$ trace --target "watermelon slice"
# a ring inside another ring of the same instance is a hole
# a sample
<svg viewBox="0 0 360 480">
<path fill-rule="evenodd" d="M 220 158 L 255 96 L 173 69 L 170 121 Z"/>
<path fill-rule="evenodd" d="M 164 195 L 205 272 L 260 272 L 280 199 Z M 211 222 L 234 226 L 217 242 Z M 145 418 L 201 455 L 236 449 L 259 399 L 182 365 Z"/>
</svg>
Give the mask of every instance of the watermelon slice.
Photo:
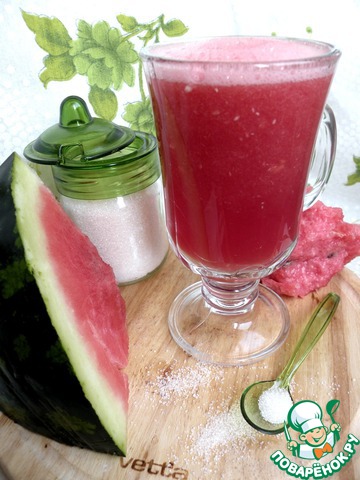
<svg viewBox="0 0 360 480">
<path fill-rule="evenodd" d="M 318 200 L 314 205 L 302 214 L 297 245 L 288 259 L 281 268 L 261 281 L 279 294 L 295 297 L 303 297 L 319 288 L 326 286 L 335 274 L 341 271 L 347 263 L 360 255 L 360 225 L 345 222 L 342 208 L 328 206 Z"/>
<path fill-rule="evenodd" d="M 30 273 L 34 277 L 52 324 L 85 396 L 105 430 L 116 445 L 112 453 L 126 454 L 126 440 L 128 397 L 128 378 L 123 371 L 128 359 L 128 337 L 126 328 L 125 305 L 119 290 L 111 267 L 103 262 L 96 249 L 86 236 L 73 224 L 54 197 L 31 168 L 14 154 L 12 173 L 12 194 L 16 212 L 16 224 L 19 231 Z M 6 374 L 2 378 L 3 382 L 0 386 L 0 408 L 21 424 L 21 418 L 8 408 L 1 408 L 4 398 L 9 395 L 25 398 L 25 404 L 30 405 L 34 400 L 26 402 L 26 394 L 35 388 L 33 384 L 26 385 L 26 379 L 16 386 L 20 391 L 14 393 L 11 383 L 16 380 L 16 374 L 11 377 L 9 365 L 3 368 L 8 356 L 2 344 L 1 365 Z M 43 392 L 44 400 L 39 397 L 39 402 L 44 404 L 42 423 L 46 423 L 48 386 L 46 382 L 36 390 Z M 67 401 L 58 409 L 71 427 L 71 416 L 66 416 Z M 86 439 L 85 445 L 70 438 L 79 426 L 63 441 L 87 447 L 90 443 Z M 28 335 L 18 335 L 8 349 L 14 349 L 15 340 L 19 351 L 19 337 L 26 344 Z M 27 318 L 34 330 L 40 325 L 37 318 Z M 58 439 L 54 422 L 49 430 L 49 436 Z M 7 296 L 3 291 L 4 313 L 8 307 Z M 93 433 L 96 428 L 89 422 L 88 429 Z M 13 312 L 13 322 L 16 326 L 17 319 Z M 45 431 L 34 426 L 33 431 Z M 62 384 L 63 390 L 72 386 Z M 37 330 L 36 335 L 41 336 L 42 332 Z M 67 396 L 71 402 L 71 390 Z M 56 398 L 48 402 L 56 404 Z M 44 349 L 47 340 L 45 332 Z M 59 377 L 60 384 L 65 380 Z M 98 450 L 108 451 L 107 447 Z M 0 243 L 5 243 L 5 237 Z M 25 354 L 23 349 L 20 356 Z"/>
</svg>

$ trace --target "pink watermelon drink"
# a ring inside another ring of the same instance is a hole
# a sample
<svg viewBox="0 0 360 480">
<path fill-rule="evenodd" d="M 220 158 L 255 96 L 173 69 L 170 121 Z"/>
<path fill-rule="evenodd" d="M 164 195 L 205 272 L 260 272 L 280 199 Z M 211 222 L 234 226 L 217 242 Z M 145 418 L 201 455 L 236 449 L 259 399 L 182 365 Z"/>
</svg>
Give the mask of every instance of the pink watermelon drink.
<svg viewBox="0 0 360 480">
<path fill-rule="evenodd" d="M 330 46 L 322 44 L 271 38 L 253 38 L 232 37 L 214 39 L 192 44 L 180 44 L 168 50 L 166 45 L 155 48 L 150 62 L 144 62 L 152 97 L 163 168 L 167 222 L 169 232 L 175 249 L 186 262 L 211 271 L 229 274 L 248 270 L 254 266 L 261 268 L 273 265 L 295 246 L 298 230 L 298 225 L 314 142 L 333 75 L 337 58 L 329 59 Z"/>
</svg>

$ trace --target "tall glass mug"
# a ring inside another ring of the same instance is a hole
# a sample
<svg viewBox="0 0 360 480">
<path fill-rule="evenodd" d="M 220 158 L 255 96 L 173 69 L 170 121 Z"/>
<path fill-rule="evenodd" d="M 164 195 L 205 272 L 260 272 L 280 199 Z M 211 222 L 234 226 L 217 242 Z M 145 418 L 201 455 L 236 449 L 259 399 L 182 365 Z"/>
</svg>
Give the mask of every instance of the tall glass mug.
<svg viewBox="0 0 360 480">
<path fill-rule="evenodd" d="M 222 365 L 241 365 L 258 361 L 276 350 L 285 341 L 289 328 L 289 313 L 281 298 L 259 282 L 261 278 L 270 274 L 286 260 L 296 244 L 301 210 L 314 202 L 328 180 L 334 159 L 336 136 L 335 120 L 331 110 L 325 104 L 340 52 L 331 45 L 315 41 L 274 37 L 219 37 L 168 44 L 157 44 L 143 50 L 141 54 L 152 101 L 162 163 L 167 227 L 173 249 L 186 266 L 201 276 L 201 280 L 182 291 L 174 301 L 169 312 L 169 328 L 174 339 L 186 352 L 202 361 Z"/>
</svg>

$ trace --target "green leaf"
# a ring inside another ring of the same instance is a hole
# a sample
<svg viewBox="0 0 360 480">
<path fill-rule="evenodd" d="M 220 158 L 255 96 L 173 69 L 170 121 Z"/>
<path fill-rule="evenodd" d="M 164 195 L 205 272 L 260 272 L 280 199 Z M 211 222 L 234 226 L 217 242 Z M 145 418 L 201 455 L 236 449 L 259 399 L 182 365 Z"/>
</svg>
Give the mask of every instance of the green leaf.
<svg viewBox="0 0 360 480">
<path fill-rule="evenodd" d="M 102 62 L 98 61 L 91 64 L 87 72 L 88 80 L 90 86 L 96 86 L 102 89 L 106 89 L 110 87 L 112 83 L 112 69 L 107 68 Z"/>
<path fill-rule="evenodd" d="M 73 63 L 76 70 L 78 74 L 82 75 L 86 75 L 88 70 L 91 66 L 92 62 L 88 56 L 86 55 L 76 55 L 73 59 Z"/>
<path fill-rule="evenodd" d="M 135 73 L 133 68 L 131 65 L 125 64 L 124 66 L 123 73 L 123 77 L 124 81 L 128 86 L 133 87 L 135 84 Z"/>
<path fill-rule="evenodd" d="M 79 20 L 77 24 L 78 36 L 79 39 L 91 39 L 92 37 L 92 28 L 91 24 L 90 24 L 84 20 Z"/>
<path fill-rule="evenodd" d="M 359 171 L 352 174 L 348 175 L 347 181 L 345 185 L 347 186 L 351 186 L 357 183 L 360 183 L 360 171 Z"/>
<path fill-rule="evenodd" d="M 129 41 L 122 41 L 116 50 L 117 56 L 118 54 L 119 59 L 127 63 L 134 63 L 138 62 L 139 58 L 139 55 L 135 49 L 133 44 Z"/>
<path fill-rule="evenodd" d="M 104 21 L 101 21 L 96 23 L 93 27 L 92 32 L 92 36 L 97 45 L 99 45 L 105 48 L 109 48 L 109 39 L 108 41 L 109 32 L 111 29 L 108 23 Z"/>
<path fill-rule="evenodd" d="M 110 27 L 108 23 L 103 21 L 97 23 L 91 28 L 85 21 L 78 22 L 79 30 L 79 38 L 72 43 L 70 53 L 73 57 L 73 61 L 78 74 L 87 75 L 90 86 L 95 86 L 103 90 L 106 90 L 112 87 L 116 90 L 120 89 L 124 82 L 131 87 L 135 85 L 136 72 L 132 64 L 139 62 L 139 57 L 133 45 L 130 41 L 123 38 L 118 30 Z"/>
<path fill-rule="evenodd" d="M 116 54 L 116 52 L 107 52 L 107 54 L 104 60 L 105 65 L 109 68 L 113 68 L 117 66 L 119 62 L 118 63 L 118 58 Z"/>
<path fill-rule="evenodd" d="M 22 11 L 22 15 L 25 22 L 28 27 L 35 35 L 35 39 L 38 45 L 44 50 L 50 54 L 56 56 L 65 54 L 69 50 L 71 43 L 71 38 L 66 28 L 61 21 L 56 18 L 35 15 Z"/>
<path fill-rule="evenodd" d="M 349 175 L 348 176 L 346 185 L 349 186 L 353 185 L 357 183 L 360 183 L 360 157 L 354 156 L 353 155 L 353 160 L 355 164 L 356 168 L 356 170 L 353 174 Z"/>
<path fill-rule="evenodd" d="M 116 116 L 118 108 L 118 103 L 117 98 L 113 91 L 109 89 L 104 90 L 94 86 L 92 86 L 89 95 L 89 100 L 95 112 L 98 116 L 107 120 L 112 121 Z"/>
<path fill-rule="evenodd" d="M 149 133 L 155 134 L 155 131 L 153 117 L 151 103 L 149 98 L 147 98 L 143 101 L 128 103 L 125 107 L 125 111 L 122 117 L 129 124 L 132 129 Z"/>
<path fill-rule="evenodd" d="M 124 81 L 128 86 L 133 87 L 135 83 L 135 76 L 136 78 L 135 70 L 132 64 L 136 63 L 140 60 L 137 52 L 136 52 L 132 43 L 128 41 L 124 41 L 126 42 L 121 42 L 116 51 L 116 62 L 112 58 L 113 63 L 112 78 L 113 84 L 115 89 L 118 90 L 122 87 Z"/>
<path fill-rule="evenodd" d="M 88 48 L 83 50 L 83 54 L 87 55 L 93 59 L 96 60 L 106 58 L 107 54 L 106 48 L 102 47 L 95 46 L 95 47 Z"/>
<path fill-rule="evenodd" d="M 110 50 L 114 50 L 115 51 L 121 40 L 121 36 L 119 30 L 115 29 L 116 28 L 111 28 L 109 31 L 108 35 L 109 47 Z"/>
<path fill-rule="evenodd" d="M 112 71 L 112 77 L 113 85 L 115 90 L 120 90 L 124 81 L 128 86 L 133 87 L 135 83 L 135 73 L 133 67 L 124 63 L 120 63 L 115 65 Z"/>
<path fill-rule="evenodd" d="M 76 57 L 77 55 L 81 55 L 83 51 L 87 48 L 89 48 L 88 40 L 83 38 L 79 38 L 76 40 L 72 41 L 71 46 L 69 52 L 71 56 Z"/>
<path fill-rule="evenodd" d="M 183 35 L 188 31 L 188 29 L 182 21 L 177 19 L 173 19 L 162 25 L 162 29 L 163 33 L 169 37 L 175 37 Z"/>
<path fill-rule="evenodd" d="M 119 63 L 120 64 L 115 63 L 112 69 L 112 84 L 114 89 L 116 90 L 120 90 L 124 82 L 124 67 L 123 65 Z"/>
<path fill-rule="evenodd" d="M 135 17 L 122 14 L 121 14 L 116 17 L 121 26 L 124 31 L 130 33 L 134 31 L 139 25 Z"/>
<path fill-rule="evenodd" d="M 44 68 L 41 72 L 39 76 L 40 79 L 46 88 L 50 81 L 65 81 L 69 80 L 74 77 L 77 71 L 71 56 L 66 54 L 59 56 L 54 56 L 50 55 L 44 58 Z"/>
</svg>

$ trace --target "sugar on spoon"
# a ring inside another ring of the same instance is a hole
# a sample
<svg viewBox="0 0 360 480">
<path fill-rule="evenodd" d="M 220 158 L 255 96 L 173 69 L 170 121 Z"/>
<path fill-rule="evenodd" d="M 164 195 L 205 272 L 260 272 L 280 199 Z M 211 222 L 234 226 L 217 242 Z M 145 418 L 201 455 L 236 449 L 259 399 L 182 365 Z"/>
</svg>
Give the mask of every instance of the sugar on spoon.
<svg viewBox="0 0 360 480">
<path fill-rule="evenodd" d="M 318 305 L 312 314 L 299 340 L 294 349 L 293 353 L 282 371 L 276 380 L 261 381 L 248 386 L 244 391 L 240 400 L 241 411 L 246 421 L 253 427 L 263 433 L 270 434 L 278 434 L 284 431 L 286 423 L 287 411 L 279 412 L 285 416 L 279 422 L 271 420 L 261 412 L 259 404 L 259 399 L 272 388 L 279 395 L 283 398 L 287 396 L 290 402 L 292 403 L 289 387 L 291 381 L 295 373 L 323 334 L 334 315 L 340 301 L 340 297 L 334 293 L 329 293 Z M 275 408 L 281 408 L 281 401 L 278 406 L 274 405 Z"/>
</svg>

